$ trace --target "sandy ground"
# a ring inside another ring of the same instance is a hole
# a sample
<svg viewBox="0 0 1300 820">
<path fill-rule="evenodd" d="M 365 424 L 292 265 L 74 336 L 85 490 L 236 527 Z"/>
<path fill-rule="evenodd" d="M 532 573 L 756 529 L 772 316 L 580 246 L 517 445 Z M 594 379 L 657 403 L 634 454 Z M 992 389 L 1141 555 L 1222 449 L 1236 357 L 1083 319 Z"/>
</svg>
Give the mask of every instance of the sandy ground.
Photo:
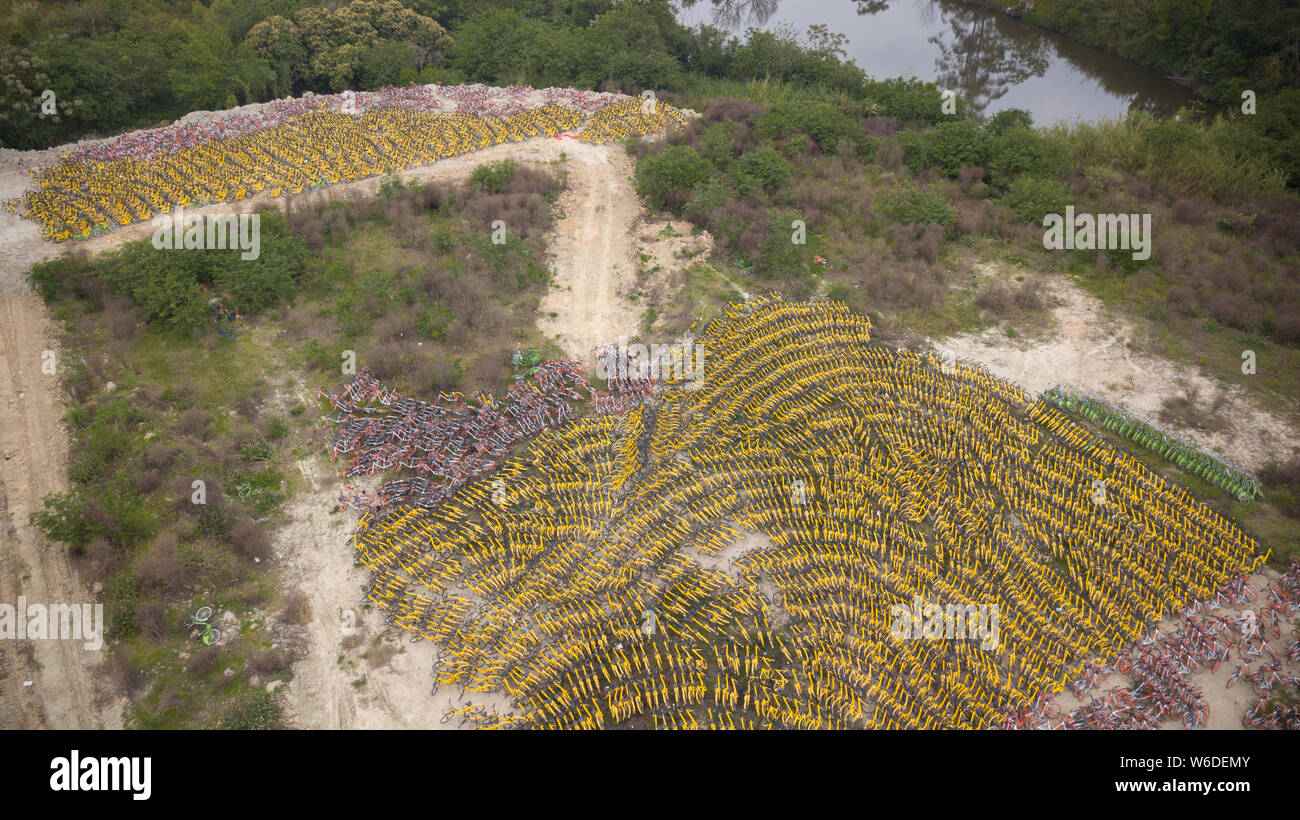
<svg viewBox="0 0 1300 820">
<path fill-rule="evenodd" d="M 66 484 L 67 435 L 61 424 L 62 409 L 58 376 L 42 373 L 42 351 L 53 350 L 58 364 L 53 324 L 38 296 L 30 293 L 0 298 L 0 460 L 0 602 L 16 606 L 18 595 L 25 595 L 29 603 L 87 603 L 96 599 L 75 574 L 65 550 L 44 540 L 27 520 L 46 494 L 63 489 Z M 108 650 L 87 651 L 79 640 L 41 640 L 22 642 L 0 641 L 0 729 L 17 728 L 91 729 L 121 727 L 121 711 L 125 703 L 111 683 L 111 676 L 99 672 Z M 10 280 L 15 258 L 6 253 L 0 264 L 5 269 L 0 281 Z"/>
<path fill-rule="evenodd" d="M 1217 672 L 1205 671 L 1187 676 L 1186 680 L 1201 691 L 1209 708 L 1206 728 L 1216 730 L 1241 730 L 1243 715 L 1257 704 L 1259 700 L 1248 681 L 1240 681 L 1228 688 L 1228 679 L 1243 662 L 1247 662 L 1234 647 L 1230 660 L 1221 665 Z M 1129 687 L 1133 682 L 1131 677 L 1113 673 L 1101 681 L 1093 691 L 1079 700 L 1068 690 L 1056 695 L 1056 702 L 1061 705 L 1063 715 L 1096 697 L 1101 698 L 1107 690 L 1120 686 Z M 1267 598 L 1267 587 L 1277 582 L 1280 573 L 1270 568 L 1266 568 L 1252 577 L 1251 584 L 1259 594 L 1259 600 L 1242 608 L 1222 608 L 1211 614 L 1236 618 L 1247 608 L 1256 607 Z M 1294 639 L 1284 625 L 1282 638 L 1275 638 L 1270 630 L 1267 637 L 1270 644 L 1281 653 Z M 1167 633 L 1185 626 L 1185 620 L 1181 616 L 1167 619 L 1160 624 L 1160 629 Z M 1273 662 L 1266 652 L 1262 657 L 1250 661 L 1251 672 L 1257 669 L 1264 663 Z M 1161 728 L 1173 730 L 1186 730 L 1180 718 L 1166 722 Z M 1284 664 L 1284 673 L 1294 676 L 1300 675 L 1300 663 Z"/>
<path fill-rule="evenodd" d="M 0 457 L 0 602 L 15 604 L 20 593 L 33 603 L 78 603 L 95 601 L 91 591 L 77 578 L 63 549 L 45 542 L 28 523 L 29 514 L 40 507 L 41 498 L 66 486 L 67 435 L 61 421 L 64 411 L 58 374 L 62 364 L 56 340 L 56 327 L 38 296 L 29 292 L 23 275 L 32 265 L 63 253 L 65 249 L 42 240 L 36 224 L 0 209 Z M 87 652 L 78 641 L 0 642 L 0 728 L 92 728 L 121 726 L 122 695 L 99 668 L 107 651 Z M 0 200 L 18 196 L 29 182 L 16 157 L 25 152 L 0 151 Z M 55 351 L 56 375 L 42 373 L 42 355 L 45 350 Z"/>
<path fill-rule="evenodd" d="M 1234 422 L 1218 433 L 1187 429 L 1178 432 L 1204 450 L 1251 470 L 1300 447 L 1300 434 L 1287 419 L 1261 409 L 1242 389 L 1213 380 L 1186 366 L 1143 353 L 1131 345 L 1136 333 L 1126 321 L 1106 310 L 1102 303 L 1065 278 L 1053 277 L 1047 287 L 1054 300 L 1053 317 L 1058 331 L 1049 339 L 1010 339 L 998 326 L 976 334 L 961 335 L 932 343 L 937 353 L 980 363 L 996 374 L 1036 394 L 1057 385 L 1097 393 L 1155 424 L 1165 399 L 1182 397 L 1187 386 L 1198 389 L 1202 400 L 1227 392 L 1222 414 Z"/>
<path fill-rule="evenodd" d="M 600 344 L 617 343 L 622 336 L 634 336 L 642 314 L 628 299 L 635 285 L 636 271 L 633 230 L 642 210 L 631 184 L 632 159 L 618 147 L 593 146 L 566 140 L 573 145 L 563 149 L 570 154 L 568 186 L 557 202 L 558 225 L 550 251 L 555 276 L 550 290 L 541 302 L 538 327 L 556 340 L 565 353 L 585 363 L 593 361 L 592 351 Z"/>
</svg>

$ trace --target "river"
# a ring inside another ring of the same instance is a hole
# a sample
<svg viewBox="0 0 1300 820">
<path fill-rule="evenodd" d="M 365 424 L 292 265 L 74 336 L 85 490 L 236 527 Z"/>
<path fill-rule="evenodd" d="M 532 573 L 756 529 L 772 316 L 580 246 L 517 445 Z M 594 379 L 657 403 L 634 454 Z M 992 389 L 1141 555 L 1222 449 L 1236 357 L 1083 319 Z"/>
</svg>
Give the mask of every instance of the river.
<svg viewBox="0 0 1300 820">
<path fill-rule="evenodd" d="M 993 11 L 944 0 L 723 0 L 722 7 L 698 0 L 692 6 L 679 9 L 678 18 L 685 25 L 707 24 L 740 35 L 750 26 L 769 30 L 789 26 L 802 35 L 813 24 L 825 24 L 831 32 L 846 35 L 846 56 L 874 78 L 913 76 L 959 92 L 982 114 L 988 115 L 1009 107 L 1028 110 L 1038 124 L 1077 119 L 1121 118 L 1132 109 L 1167 117 L 1196 98 L 1185 88 L 1138 64 Z"/>
</svg>

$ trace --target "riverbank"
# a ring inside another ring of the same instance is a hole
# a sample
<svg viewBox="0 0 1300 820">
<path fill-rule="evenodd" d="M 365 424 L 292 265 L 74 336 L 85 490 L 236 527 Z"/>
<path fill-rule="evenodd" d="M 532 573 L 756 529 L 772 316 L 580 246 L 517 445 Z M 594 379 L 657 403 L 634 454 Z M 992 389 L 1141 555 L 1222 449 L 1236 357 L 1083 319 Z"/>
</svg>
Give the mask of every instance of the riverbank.
<svg viewBox="0 0 1300 820">
<path fill-rule="evenodd" d="M 1300 54 L 1294 45 L 1300 35 L 1300 17 L 1292 13 L 1289 20 L 1281 3 L 1252 8 L 1227 3 L 1199 4 L 1179 8 L 1172 4 L 1147 4 L 1124 0 L 1052 0 L 1020 2 L 1008 7 L 1005 0 L 958 0 L 963 4 L 1005 13 L 1013 7 L 1018 13 L 1010 16 L 1084 44 L 1136 62 L 1191 90 L 1199 97 L 1216 104 L 1238 106 L 1246 89 L 1258 95 L 1277 93 L 1300 86 Z M 1233 36 L 1248 29 L 1250 37 Z"/>
</svg>

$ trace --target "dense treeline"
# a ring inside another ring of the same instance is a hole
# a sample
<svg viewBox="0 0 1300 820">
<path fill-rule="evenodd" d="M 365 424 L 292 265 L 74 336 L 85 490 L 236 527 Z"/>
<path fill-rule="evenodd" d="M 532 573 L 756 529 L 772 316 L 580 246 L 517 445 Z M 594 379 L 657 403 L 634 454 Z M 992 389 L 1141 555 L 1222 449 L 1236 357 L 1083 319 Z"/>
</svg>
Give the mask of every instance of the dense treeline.
<svg viewBox="0 0 1300 820">
<path fill-rule="evenodd" d="M 149 0 L 89 0 L 81 3 L 23 7 L 0 25 L 0 145 L 39 148 L 175 119 L 192 110 L 217 109 L 311 91 L 321 93 L 421 82 L 553 85 L 698 93 L 715 81 L 775 80 L 839 95 L 841 100 L 883 106 L 904 123 L 936 121 L 932 99 L 912 94 L 913 84 L 875 82 L 843 57 L 843 39 L 815 25 L 803 43 L 781 33 L 750 30 L 742 40 L 707 25 L 692 30 L 679 25 L 667 0 L 534 0 L 520 3 L 503 0 L 358 0 L 334 9 L 302 0 L 179 1 L 162 10 Z M 1246 87 L 1259 94 L 1258 114 L 1246 118 L 1233 137 L 1236 152 L 1261 157 L 1287 173 L 1291 186 L 1300 185 L 1300 93 L 1297 86 L 1300 11 L 1283 9 L 1282 0 L 1260 0 L 1245 6 L 1171 1 L 1128 9 L 1131 0 L 1104 0 L 1096 14 L 1081 15 L 1074 0 L 1044 0 L 1033 12 L 1034 18 L 1129 57 L 1194 77 L 1212 98 L 1236 101 Z M 55 91 L 57 114 L 42 115 L 43 90 Z M 918 103 L 914 110 L 902 110 L 900 95 Z"/>
<path fill-rule="evenodd" d="M 321 93 L 421 82 L 599 86 L 609 81 L 667 90 L 680 89 L 688 74 L 734 78 L 771 77 L 861 91 L 864 76 L 834 53 L 831 37 L 810 49 L 768 33 L 755 33 L 743 44 L 710 27 L 694 33 L 678 24 L 666 0 L 558 0 L 548 3 L 510 3 L 499 0 L 463 4 L 358 0 L 332 11 L 301 0 L 215 0 L 209 5 L 179 2 L 164 12 L 149 0 L 89 0 L 85 3 L 34 7 L 16 13 L 0 27 L 7 54 L 0 58 L 0 144 L 23 148 L 48 147 L 88 134 L 106 134 L 176 118 L 192 110 L 219 109 L 309 91 Z M 46 88 L 56 92 L 57 114 L 41 115 L 41 94 Z"/>
</svg>

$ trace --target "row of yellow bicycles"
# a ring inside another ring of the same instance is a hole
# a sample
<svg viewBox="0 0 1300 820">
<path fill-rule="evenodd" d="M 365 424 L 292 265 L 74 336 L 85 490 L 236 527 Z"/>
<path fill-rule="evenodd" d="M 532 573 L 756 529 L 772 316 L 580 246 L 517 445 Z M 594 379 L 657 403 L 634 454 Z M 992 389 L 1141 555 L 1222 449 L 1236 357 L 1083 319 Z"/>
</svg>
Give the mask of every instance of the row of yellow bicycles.
<svg viewBox="0 0 1300 820">
<path fill-rule="evenodd" d="M 1043 692 L 1059 692 L 1090 659 L 1111 657 L 1147 631 L 1151 623 L 1266 559 L 1257 543 L 1196 499 L 1018 389 L 975 366 L 872 344 L 869 321 L 834 301 L 790 302 L 773 295 L 735 304 L 694 330 L 704 350 L 705 379 L 692 391 L 666 380 L 647 402 L 625 414 L 585 417 L 539 435 L 498 472 L 469 486 L 437 510 L 398 509 L 362 518 L 353 540 L 358 559 L 375 572 L 370 598 L 417 638 L 439 643 L 438 685 L 507 693 L 512 704 L 492 725 L 540 728 L 987 728 Z"/>
<path fill-rule="evenodd" d="M 563 105 L 548 105 L 500 116 L 440 112 L 400 106 L 370 109 L 355 115 L 324 107 L 300 112 L 259 130 L 172 150 L 140 153 L 111 160 L 88 158 L 68 160 L 34 173 L 31 188 L 19 199 L 5 203 L 6 207 L 38 222 L 51 240 L 83 239 L 95 233 L 142 221 L 180 206 L 242 200 L 257 195 L 278 196 L 432 163 L 441 158 L 540 135 L 556 135 L 587 123 L 577 137 L 587 142 L 602 143 L 632 135 L 678 127 L 686 118 L 671 106 L 661 105 L 654 116 L 629 113 L 629 104 L 639 112 L 639 100 L 610 103 L 593 114 Z"/>
</svg>

